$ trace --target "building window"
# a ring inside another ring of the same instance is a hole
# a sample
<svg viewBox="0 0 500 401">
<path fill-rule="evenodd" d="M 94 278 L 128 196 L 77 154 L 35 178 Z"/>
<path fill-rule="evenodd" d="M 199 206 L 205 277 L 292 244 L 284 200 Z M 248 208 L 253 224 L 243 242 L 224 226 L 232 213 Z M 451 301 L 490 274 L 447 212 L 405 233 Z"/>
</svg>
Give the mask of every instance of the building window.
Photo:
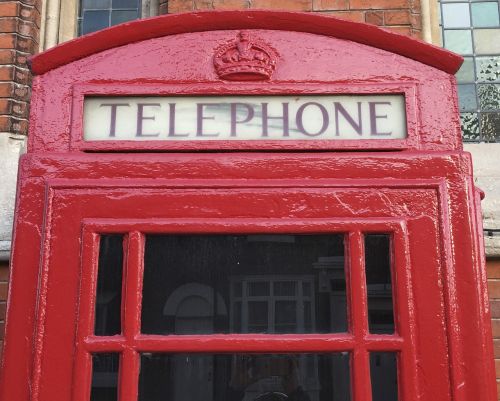
<svg viewBox="0 0 500 401">
<path fill-rule="evenodd" d="M 102 29 L 125 22 L 137 19 L 141 17 L 141 0 L 81 0 L 80 5 L 80 9 L 78 23 L 78 35 L 84 35 Z"/>
<path fill-rule="evenodd" d="M 464 141 L 473 142 L 500 142 L 500 32 L 499 1 L 453 1 L 441 0 L 440 4 L 441 12 L 441 21 L 444 47 L 464 56 L 465 60 L 463 65 L 457 74 L 458 90 L 463 136 Z"/>
</svg>

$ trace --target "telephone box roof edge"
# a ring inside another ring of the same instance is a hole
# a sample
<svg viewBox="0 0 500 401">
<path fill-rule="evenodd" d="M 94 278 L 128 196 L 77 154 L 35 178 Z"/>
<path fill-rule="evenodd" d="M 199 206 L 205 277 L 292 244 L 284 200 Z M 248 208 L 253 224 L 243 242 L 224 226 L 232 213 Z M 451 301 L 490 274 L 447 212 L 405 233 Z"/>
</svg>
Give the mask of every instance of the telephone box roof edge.
<svg viewBox="0 0 500 401">
<path fill-rule="evenodd" d="M 189 13 L 171 14 L 124 23 L 71 40 L 30 58 L 29 63 L 33 75 L 40 75 L 69 63 L 109 49 L 148 39 L 184 33 L 220 30 L 255 29 L 262 29 L 305 32 L 348 40 L 384 50 L 412 59 L 451 74 L 456 73 L 464 60 L 461 56 L 431 44 L 372 25 L 344 20 L 334 17 L 310 13 L 256 10 L 246 11 L 206 11 Z"/>
</svg>

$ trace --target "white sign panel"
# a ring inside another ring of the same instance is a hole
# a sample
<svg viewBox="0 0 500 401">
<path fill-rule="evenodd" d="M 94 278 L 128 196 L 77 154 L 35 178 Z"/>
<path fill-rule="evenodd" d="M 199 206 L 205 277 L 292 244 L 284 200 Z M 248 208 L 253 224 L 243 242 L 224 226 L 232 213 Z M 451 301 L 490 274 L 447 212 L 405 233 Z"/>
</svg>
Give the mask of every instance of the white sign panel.
<svg viewBox="0 0 500 401">
<path fill-rule="evenodd" d="M 264 140 L 362 140 L 403 139 L 407 137 L 405 105 L 404 95 L 366 95 L 330 96 L 232 96 L 222 97 L 214 96 L 192 97 L 86 97 L 84 103 L 84 141 L 119 141 L 123 140 L 142 141 L 180 141 L 237 140 L 253 141 Z"/>
</svg>

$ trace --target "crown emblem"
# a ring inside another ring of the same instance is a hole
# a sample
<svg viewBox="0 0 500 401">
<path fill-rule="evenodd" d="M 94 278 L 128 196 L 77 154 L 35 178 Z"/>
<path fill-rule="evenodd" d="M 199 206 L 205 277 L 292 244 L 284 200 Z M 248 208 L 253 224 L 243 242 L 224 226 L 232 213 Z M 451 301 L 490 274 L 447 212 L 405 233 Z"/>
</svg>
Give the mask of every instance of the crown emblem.
<svg viewBox="0 0 500 401">
<path fill-rule="evenodd" d="M 272 48 L 260 40 L 255 38 L 251 38 L 247 32 L 240 32 L 238 39 L 222 46 L 218 48 L 214 56 L 214 65 L 217 73 L 222 79 L 229 80 L 247 81 L 264 80 L 270 79 L 275 69 L 278 56 L 277 52 Z"/>
</svg>

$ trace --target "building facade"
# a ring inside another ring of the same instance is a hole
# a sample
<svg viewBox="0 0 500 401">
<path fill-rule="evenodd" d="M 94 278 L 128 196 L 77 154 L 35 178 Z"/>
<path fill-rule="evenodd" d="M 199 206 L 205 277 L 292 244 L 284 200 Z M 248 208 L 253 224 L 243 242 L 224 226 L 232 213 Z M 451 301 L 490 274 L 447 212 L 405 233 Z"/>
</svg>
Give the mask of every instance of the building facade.
<svg viewBox="0 0 500 401">
<path fill-rule="evenodd" d="M 209 10 L 248 9 L 276 9 L 320 13 L 381 26 L 396 32 L 414 37 L 439 46 L 444 46 L 463 55 L 466 61 L 457 76 L 465 149 L 473 154 L 477 184 L 487 195 L 483 202 L 485 241 L 493 327 L 498 376 L 500 378 L 500 235 L 500 127 L 500 29 L 498 1 L 473 2 L 469 1 L 399 0 L 185 0 L 100 0 L 25 0 L 1 2 L 0 7 L 0 94 L 0 164 L 2 171 L 0 178 L 0 319 L 4 319 L 8 285 L 8 269 L 13 219 L 18 158 L 25 148 L 28 127 L 31 77 L 28 66 L 28 56 L 87 33 L 130 20 L 169 13 Z M 3 321 L 0 332 L 3 333 Z"/>
</svg>

